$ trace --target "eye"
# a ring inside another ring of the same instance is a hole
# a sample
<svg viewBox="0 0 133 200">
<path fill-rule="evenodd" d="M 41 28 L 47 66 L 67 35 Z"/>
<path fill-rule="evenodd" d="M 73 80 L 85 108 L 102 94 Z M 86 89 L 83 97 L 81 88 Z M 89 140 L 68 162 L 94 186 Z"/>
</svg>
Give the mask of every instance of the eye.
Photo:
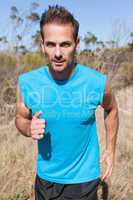
<svg viewBox="0 0 133 200">
<path fill-rule="evenodd" d="M 64 42 L 60 44 L 60 46 L 66 48 L 71 46 L 71 43 L 67 42 Z"/>
<path fill-rule="evenodd" d="M 56 46 L 55 43 L 51 42 L 46 42 L 46 47 L 47 47 L 51 48 Z"/>
</svg>

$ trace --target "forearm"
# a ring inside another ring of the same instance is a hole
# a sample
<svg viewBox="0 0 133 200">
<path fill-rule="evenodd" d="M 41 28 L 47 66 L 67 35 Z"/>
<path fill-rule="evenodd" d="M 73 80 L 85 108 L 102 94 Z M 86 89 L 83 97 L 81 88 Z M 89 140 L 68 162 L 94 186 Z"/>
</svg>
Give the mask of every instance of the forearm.
<svg viewBox="0 0 133 200">
<path fill-rule="evenodd" d="M 30 132 L 31 120 L 25 118 L 20 116 L 16 116 L 15 123 L 15 124 L 17 128 L 21 133 L 23 135 L 27 137 L 30 137 L 31 136 Z"/>
<path fill-rule="evenodd" d="M 107 151 L 110 155 L 114 156 L 116 147 L 117 136 L 119 124 L 118 111 L 118 109 L 116 108 L 106 113 L 106 114 L 104 122 L 105 122 L 106 136 L 106 147 Z"/>
</svg>

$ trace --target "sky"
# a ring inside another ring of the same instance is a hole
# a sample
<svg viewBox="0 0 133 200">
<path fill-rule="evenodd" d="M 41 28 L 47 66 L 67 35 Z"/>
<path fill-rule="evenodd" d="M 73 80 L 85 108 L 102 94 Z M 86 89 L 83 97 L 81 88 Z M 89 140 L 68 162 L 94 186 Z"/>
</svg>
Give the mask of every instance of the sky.
<svg viewBox="0 0 133 200">
<path fill-rule="evenodd" d="M 106 41 L 111 40 L 114 30 L 113 28 L 114 24 L 122 24 L 123 28 L 124 26 L 127 32 L 128 27 L 132 32 L 133 30 L 133 10 L 132 12 L 133 4 L 133 0 L 36 0 L 36 2 L 40 5 L 38 10 L 41 13 L 46 9 L 48 8 L 48 5 L 53 5 L 58 4 L 63 6 L 72 12 L 75 17 L 79 22 L 80 24 L 80 29 L 79 34 L 82 38 L 87 32 L 91 32 L 93 33 L 97 36 L 99 40 Z M 34 0 L 25 0 L 27 1 L 21 0 L 1 0 L 0 3 L 0 25 L 1 23 L 0 34 L 2 34 L 6 29 L 6 33 L 8 30 L 8 26 L 5 26 L 9 24 L 8 18 L 9 20 L 10 9 L 12 5 L 16 6 L 18 9 L 25 10 L 29 7 Z"/>
</svg>

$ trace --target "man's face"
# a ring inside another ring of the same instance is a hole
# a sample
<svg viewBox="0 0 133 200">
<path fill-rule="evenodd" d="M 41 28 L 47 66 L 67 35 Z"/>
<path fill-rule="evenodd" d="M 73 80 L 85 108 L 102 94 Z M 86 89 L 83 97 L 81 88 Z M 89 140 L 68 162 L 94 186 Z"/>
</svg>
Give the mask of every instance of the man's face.
<svg viewBox="0 0 133 200">
<path fill-rule="evenodd" d="M 77 45 L 78 47 L 79 40 L 75 41 L 73 33 L 73 28 L 71 24 L 60 25 L 58 24 L 45 24 L 43 28 L 43 36 L 44 36 L 43 40 L 42 49 L 46 56 L 48 60 L 49 64 L 52 69 L 53 70 L 57 72 L 61 72 L 65 70 L 67 67 L 71 66 L 72 62 L 74 61 L 74 57 L 76 49 Z"/>
</svg>

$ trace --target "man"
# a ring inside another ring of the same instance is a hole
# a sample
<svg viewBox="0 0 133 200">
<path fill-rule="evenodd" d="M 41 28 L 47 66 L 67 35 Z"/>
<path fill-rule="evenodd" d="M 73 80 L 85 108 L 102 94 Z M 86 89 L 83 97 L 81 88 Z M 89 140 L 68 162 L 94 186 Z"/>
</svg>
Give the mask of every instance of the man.
<svg viewBox="0 0 133 200">
<path fill-rule="evenodd" d="M 41 35 L 42 40 L 41 42 L 42 50 L 48 61 L 48 65 L 32 71 L 23 74 L 19 76 L 17 94 L 18 94 L 16 120 L 16 126 L 21 133 L 38 141 L 38 151 L 35 190 L 35 200 L 47 200 L 54 199 L 63 200 L 67 199 L 80 200 L 80 199 L 93 200 L 97 200 L 97 190 L 100 180 L 99 147 L 97 135 L 95 115 L 96 108 L 100 105 L 103 107 L 106 113 L 105 119 L 106 135 L 107 141 L 106 156 L 107 168 L 105 173 L 102 178 L 105 180 L 111 176 L 114 163 L 115 153 L 116 139 L 118 127 L 118 111 L 115 99 L 111 92 L 110 84 L 105 75 L 93 69 L 76 63 L 75 60 L 75 54 L 79 44 L 78 34 L 79 24 L 72 14 L 64 8 L 59 6 L 52 6 L 42 15 L 40 23 Z"/>
</svg>

